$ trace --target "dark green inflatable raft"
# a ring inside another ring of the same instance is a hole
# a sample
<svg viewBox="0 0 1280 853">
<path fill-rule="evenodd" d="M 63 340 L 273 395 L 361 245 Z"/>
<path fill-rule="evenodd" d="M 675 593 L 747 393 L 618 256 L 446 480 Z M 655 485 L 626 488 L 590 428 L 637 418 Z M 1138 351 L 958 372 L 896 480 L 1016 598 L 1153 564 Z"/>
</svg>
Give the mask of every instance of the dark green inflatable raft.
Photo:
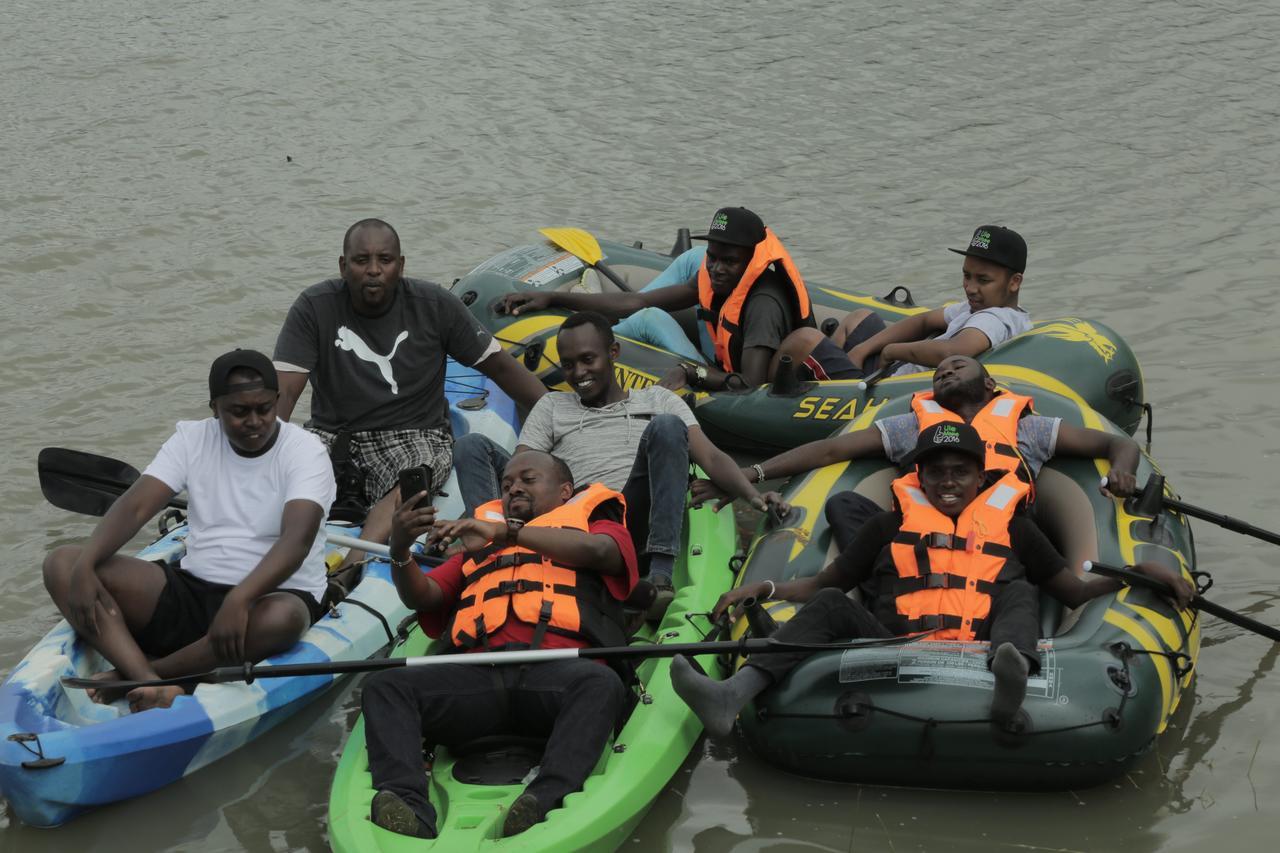
<svg viewBox="0 0 1280 853">
<path fill-rule="evenodd" d="M 900 646 L 821 653 L 807 660 L 739 716 L 740 729 L 752 748 L 766 759 L 796 774 L 843 781 L 934 787 L 1025 790 L 1067 789 L 1097 784 L 1118 775 L 1151 748 L 1190 685 L 1199 648 L 1199 627 L 1193 613 L 1180 614 L 1150 591 L 1127 589 L 1093 600 L 1073 614 L 1043 605 L 1040 677 L 1031 679 L 1017 735 L 996 728 L 987 720 L 994 682 L 985 665 L 986 643 L 922 641 Z M 1049 461 L 1037 481 L 1037 516 L 1073 566 L 1088 558 L 1118 565 L 1151 559 L 1188 573 L 1196 569 L 1191 532 L 1184 517 L 1163 513 L 1154 520 L 1133 515 L 1124 503 L 1099 493 L 1106 462 L 1059 458 Z M 852 488 L 887 507 L 894 470 L 885 460 L 864 460 L 825 467 L 794 480 L 785 493 L 795 507 L 785 526 L 762 531 L 753 544 L 739 583 L 813 575 L 834 555 L 822 507 L 830 494 Z M 1034 397 L 1036 411 L 1079 426 L 1118 431 L 1073 394 L 1061 394 L 1024 382 L 1024 372 L 987 365 L 1001 385 Z M 865 428 L 880 418 L 910 411 L 907 397 L 867 408 L 847 428 Z M 795 613 L 796 604 L 769 601 L 768 610 L 780 623 Z M 1140 484 L 1155 468 L 1145 456 L 1138 470 Z"/>
<path fill-rule="evenodd" d="M 868 405 L 929 388 L 931 374 L 923 372 L 880 381 L 868 392 L 863 383 L 849 380 L 800 383 L 783 391 L 770 385 L 744 391 L 697 393 L 691 401 L 702 428 L 721 446 L 768 454 L 827 436 L 862 414 Z M 1126 344 L 1105 325 L 1075 317 L 1037 320 L 1033 329 L 980 356 L 990 369 L 998 365 L 1028 384 L 1074 397 L 1132 435 L 1143 413 L 1142 376 L 1136 359 Z M 556 309 L 513 317 L 497 311 L 504 294 L 529 290 L 616 291 L 616 286 L 572 255 L 552 246 L 542 244 L 513 248 L 484 262 L 454 284 L 453 290 L 503 346 L 552 387 L 567 389 L 559 367 L 555 336 L 567 312 Z M 903 287 L 880 299 L 809 282 L 808 286 L 818 325 L 859 308 L 870 308 L 890 322 L 928 309 L 916 306 Z M 656 383 L 679 359 L 670 352 L 624 338 L 617 373 L 623 387 L 642 387 Z M 600 244 L 608 264 L 634 290 L 640 289 L 670 263 L 671 256 L 603 240 Z M 691 341 L 698 341 L 693 311 L 676 314 Z M 940 285 L 937 291 L 954 298 L 959 289 Z"/>
</svg>

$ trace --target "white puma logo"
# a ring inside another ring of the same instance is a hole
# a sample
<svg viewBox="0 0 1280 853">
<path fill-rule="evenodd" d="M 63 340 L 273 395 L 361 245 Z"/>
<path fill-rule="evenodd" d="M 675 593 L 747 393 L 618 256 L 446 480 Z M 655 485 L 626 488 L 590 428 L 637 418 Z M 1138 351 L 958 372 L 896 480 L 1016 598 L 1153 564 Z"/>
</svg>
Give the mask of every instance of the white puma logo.
<svg viewBox="0 0 1280 853">
<path fill-rule="evenodd" d="M 383 378 L 389 384 L 392 395 L 398 395 L 398 385 L 394 378 L 391 367 L 391 362 L 399 345 L 410 336 L 407 331 L 402 331 L 396 338 L 390 353 L 384 356 L 375 352 L 353 331 L 344 326 L 340 326 L 335 346 L 352 353 L 362 360 L 375 364 L 378 368 Z"/>
</svg>

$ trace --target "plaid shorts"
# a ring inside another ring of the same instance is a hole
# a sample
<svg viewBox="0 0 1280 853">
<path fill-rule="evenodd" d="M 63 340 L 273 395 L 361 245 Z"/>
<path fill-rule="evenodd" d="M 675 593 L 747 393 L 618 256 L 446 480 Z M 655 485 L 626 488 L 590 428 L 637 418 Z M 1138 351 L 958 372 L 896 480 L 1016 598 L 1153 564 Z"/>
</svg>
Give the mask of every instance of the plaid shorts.
<svg viewBox="0 0 1280 853">
<path fill-rule="evenodd" d="M 365 488 L 367 501 L 372 504 L 398 486 L 399 470 L 423 464 L 430 468 L 435 489 L 442 488 L 449 476 L 452 465 L 453 437 L 449 429 L 428 429 L 424 430 L 403 430 L 359 431 L 351 434 L 350 457 L 366 474 Z M 336 434 L 315 428 L 309 428 L 331 452 Z"/>
</svg>

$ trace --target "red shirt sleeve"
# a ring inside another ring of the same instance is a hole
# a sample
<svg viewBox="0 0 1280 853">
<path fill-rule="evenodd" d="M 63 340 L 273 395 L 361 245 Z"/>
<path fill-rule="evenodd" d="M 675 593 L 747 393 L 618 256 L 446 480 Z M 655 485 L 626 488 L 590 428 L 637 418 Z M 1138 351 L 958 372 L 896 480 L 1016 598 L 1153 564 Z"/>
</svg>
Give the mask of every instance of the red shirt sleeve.
<svg viewBox="0 0 1280 853">
<path fill-rule="evenodd" d="M 614 540 L 620 552 L 624 565 L 624 573 L 620 575 L 601 575 L 606 587 L 616 600 L 625 601 L 632 592 L 638 581 L 638 564 L 633 541 L 625 526 L 615 521 L 603 520 L 592 520 L 589 525 L 589 533 L 607 535 Z"/>
<path fill-rule="evenodd" d="M 437 611 L 418 613 L 418 622 L 427 636 L 434 638 L 440 637 L 452 616 L 454 611 L 454 605 L 461 593 L 463 586 L 462 566 L 464 561 L 464 554 L 457 554 L 426 574 L 439 586 L 446 605 Z"/>
</svg>

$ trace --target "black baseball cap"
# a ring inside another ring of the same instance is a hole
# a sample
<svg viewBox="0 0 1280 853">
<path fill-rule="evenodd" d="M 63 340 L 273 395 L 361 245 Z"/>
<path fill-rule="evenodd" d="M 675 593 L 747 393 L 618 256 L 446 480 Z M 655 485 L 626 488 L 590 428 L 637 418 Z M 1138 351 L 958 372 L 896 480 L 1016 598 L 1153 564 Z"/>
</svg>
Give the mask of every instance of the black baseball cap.
<svg viewBox="0 0 1280 853">
<path fill-rule="evenodd" d="M 976 430 L 968 424 L 952 422 L 943 422 L 932 426 L 922 431 L 918 438 L 916 446 L 904 462 L 916 466 L 932 454 L 945 451 L 959 452 L 975 457 L 985 469 L 986 444 Z"/>
<path fill-rule="evenodd" d="M 256 389 L 256 383 L 240 385 L 232 385 L 228 383 L 228 375 L 237 368 L 246 368 L 259 374 L 262 378 L 262 388 L 278 391 L 278 376 L 272 361 L 265 355 L 258 351 L 243 349 L 237 349 L 219 356 L 210 367 L 209 380 L 210 400 L 236 391 Z"/>
<path fill-rule="evenodd" d="M 694 235 L 690 239 L 714 241 L 744 247 L 752 248 L 765 239 L 765 225 L 759 216 L 745 207 L 724 207 L 716 211 L 706 234 Z"/>
<path fill-rule="evenodd" d="M 1018 273 L 1024 272 L 1027 258 L 1027 246 L 1025 240 L 1016 232 L 1006 227 L 995 225 L 984 225 L 976 228 L 967 249 L 950 248 L 949 251 L 966 256 L 978 258 L 998 264 Z"/>
</svg>

